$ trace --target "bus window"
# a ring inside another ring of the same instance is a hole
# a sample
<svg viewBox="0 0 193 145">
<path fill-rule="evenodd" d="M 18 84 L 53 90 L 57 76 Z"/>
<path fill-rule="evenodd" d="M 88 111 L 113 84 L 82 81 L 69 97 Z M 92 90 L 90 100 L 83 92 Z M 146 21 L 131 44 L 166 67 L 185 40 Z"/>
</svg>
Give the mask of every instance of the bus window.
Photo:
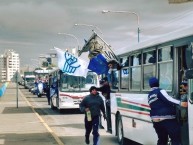
<svg viewBox="0 0 193 145">
<path fill-rule="evenodd" d="M 141 53 L 138 53 L 132 56 L 131 57 L 131 76 L 130 89 L 132 90 L 139 91 L 141 87 L 140 88 L 141 76 L 141 65 L 140 67 L 141 63 Z"/>
<path fill-rule="evenodd" d="M 116 69 L 112 69 L 111 71 L 110 69 L 108 76 L 108 80 L 110 80 L 109 82 L 111 85 L 112 90 L 113 89 L 117 89 L 118 87 L 118 71 Z"/>
<path fill-rule="evenodd" d="M 122 68 L 121 71 L 121 77 L 120 82 L 121 80 L 120 85 L 121 89 L 128 89 L 129 87 L 129 69 L 127 68 Z"/>
<path fill-rule="evenodd" d="M 92 72 L 88 72 L 87 77 L 73 76 L 61 73 L 60 84 L 60 91 L 79 91 L 81 90 L 88 91 L 91 86 L 95 86 L 99 85 L 96 83 L 98 83 L 97 74 Z"/>
<path fill-rule="evenodd" d="M 158 50 L 158 58 L 159 62 L 162 61 L 174 60 L 173 59 L 173 47 L 172 46 L 168 46 L 166 47 L 165 47 L 161 49 Z"/>
<path fill-rule="evenodd" d="M 86 78 L 86 83 L 89 84 L 94 84 L 94 80 L 92 75 L 88 75 Z"/>
<path fill-rule="evenodd" d="M 131 57 L 131 66 L 134 66 L 141 65 L 141 54 L 138 53 L 132 56 Z"/>
<path fill-rule="evenodd" d="M 165 46 L 167 47 L 159 48 L 158 51 L 158 56 L 159 60 L 158 65 L 158 74 L 160 82 L 160 87 L 169 91 L 172 91 L 173 72 L 173 47 L 171 46 Z"/>
<path fill-rule="evenodd" d="M 143 82 L 143 90 L 149 90 L 150 88 L 148 84 L 149 84 L 148 82 L 151 77 L 156 75 L 156 64 L 155 66 L 156 58 L 156 50 L 150 50 L 143 53 L 143 72 L 144 70 L 143 77 L 144 81 Z"/>
<path fill-rule="evenodd" d="M 130 57 L 122 57 L 120 60 L 121 65 L 124 67 L 128 67 L 129 65 L 129 59 L 128 58 Z"/>
<path fill-rule="evenodd" d="M 123 89 L 128 89 L 129 87 L 129 68 L 128 70 L 129 63 L 129 59 L 128 58 L 130 57 L 122 57 L 120 60 L 121 63 L 123 67 L 122 67 L 120 75 L 120 88 Z"/>
</svg>

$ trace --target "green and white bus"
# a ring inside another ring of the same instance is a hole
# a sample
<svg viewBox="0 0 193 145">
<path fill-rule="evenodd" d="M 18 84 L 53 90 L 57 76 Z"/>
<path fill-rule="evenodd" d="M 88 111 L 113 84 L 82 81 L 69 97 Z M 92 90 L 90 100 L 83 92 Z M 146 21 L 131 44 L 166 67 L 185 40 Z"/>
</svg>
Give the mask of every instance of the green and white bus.
<svg viewBox="0 0 193 145">
<path fill-rule="evenodd" d="M 148 82 L 149 78 L 153 76 L 159 78 L 160 82 L 160 87 L 167 90 L 168 93 L 175 98 L 180 99 L 180 85 L 185 77 L 188 79 L 189 90 L 188 95 L 188 117 L 184 118 L 178 115 L 178 119 L 181 121 L 182 135 L 181 133 L 182 141 L 183 145 L 193 145 L 193 104 L 190 103 L 193 98 L 193 28 L 189 28 L 181 31 L 177 31 L 163 36 L 154 40 L 139 43 L 136 46 L 125 48 L 125 50 L 121 50 L 121 54 L 118 55 L 119 60 L 123 67 L 119 71 L 115 71 L 118 82 L 116 87 L 118 89 L 113 89 L 111 96 L 111 114 L 112 130 L 112 134 L 118 137 L 118 142 L 122 145 L 124 144 L 125 138 L 129 139 L 141 144 L 146 145 L 157 145 L 157 136 L 154 129 L 150 116 L 149 117 L 150 108 L 148 104 L 148 93 L 150 89 Z M 186 111 L 179 107 L 176 112 L 180 112 L 181 110 Z"/>
</svg>

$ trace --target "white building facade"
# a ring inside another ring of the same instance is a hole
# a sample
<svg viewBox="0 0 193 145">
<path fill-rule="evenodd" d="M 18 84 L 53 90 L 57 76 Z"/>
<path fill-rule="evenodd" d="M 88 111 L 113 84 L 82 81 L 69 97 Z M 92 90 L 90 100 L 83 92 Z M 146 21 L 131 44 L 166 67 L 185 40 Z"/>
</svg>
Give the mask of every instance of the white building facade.
<svg viewBox="0 0 193 145">
<path fill-rule="evenodd" d="M 0 55 L 0 82 L 5 82 L 7 77 L 6 72 L 6 64 L 5 66 L 6 62 L 6 57 L 5 59 L 4 55 Z"/>
<path fill-rule="evenodd" d="M 12 50 L 6 50 L 3 55 L 0 56 L 0 81 L 3 82 L 7 81 L 11 81 L 12 78 L 16 71 L 20 72 L 20 61 L 19 54 Z"/>
</svg>

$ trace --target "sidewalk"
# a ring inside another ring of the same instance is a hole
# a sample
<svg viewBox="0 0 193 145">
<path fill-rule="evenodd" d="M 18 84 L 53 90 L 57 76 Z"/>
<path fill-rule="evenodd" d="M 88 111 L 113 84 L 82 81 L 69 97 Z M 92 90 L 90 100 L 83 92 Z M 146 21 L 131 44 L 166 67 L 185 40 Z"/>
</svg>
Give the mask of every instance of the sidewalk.
<svg viewBox="0 0 193 145">
<path fill-rule="evenodd" d="M 55 145 L 60 144 L 58 145 L 63 145 L 49 128 L 49 127 L 45 125 L 45 124 L 38 115 L 38 114 L 34 112 L 33 108 L 31 107 L 29 103 L 21 93 L 19 90 L 18 105 L 18 109 L 17 107 L 16 88 L 16 84 L 14 84 L 10 83 L 7 88 L 4 95 L 0 98 L 0 145 Z"/>
</svg>

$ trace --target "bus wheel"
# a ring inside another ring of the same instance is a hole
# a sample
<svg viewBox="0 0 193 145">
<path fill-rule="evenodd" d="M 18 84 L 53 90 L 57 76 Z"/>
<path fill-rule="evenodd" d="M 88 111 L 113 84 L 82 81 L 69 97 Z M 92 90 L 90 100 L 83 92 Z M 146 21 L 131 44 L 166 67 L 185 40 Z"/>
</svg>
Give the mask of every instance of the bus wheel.
<svg viewBox="0 0 193 145">
<path fill-rule="evenodd" d="M 123 126 L 121 117 L 119 114 L 117 122 L 117 135 L 118 141 L 120 145 L 124 145 L 125 143 L 125 141 L 123 131 Z"/>
<path fill-rule="evenodd" d="M 59 113 L 63 113 L 63 109 L 59 109 Z"/>
</svg>

